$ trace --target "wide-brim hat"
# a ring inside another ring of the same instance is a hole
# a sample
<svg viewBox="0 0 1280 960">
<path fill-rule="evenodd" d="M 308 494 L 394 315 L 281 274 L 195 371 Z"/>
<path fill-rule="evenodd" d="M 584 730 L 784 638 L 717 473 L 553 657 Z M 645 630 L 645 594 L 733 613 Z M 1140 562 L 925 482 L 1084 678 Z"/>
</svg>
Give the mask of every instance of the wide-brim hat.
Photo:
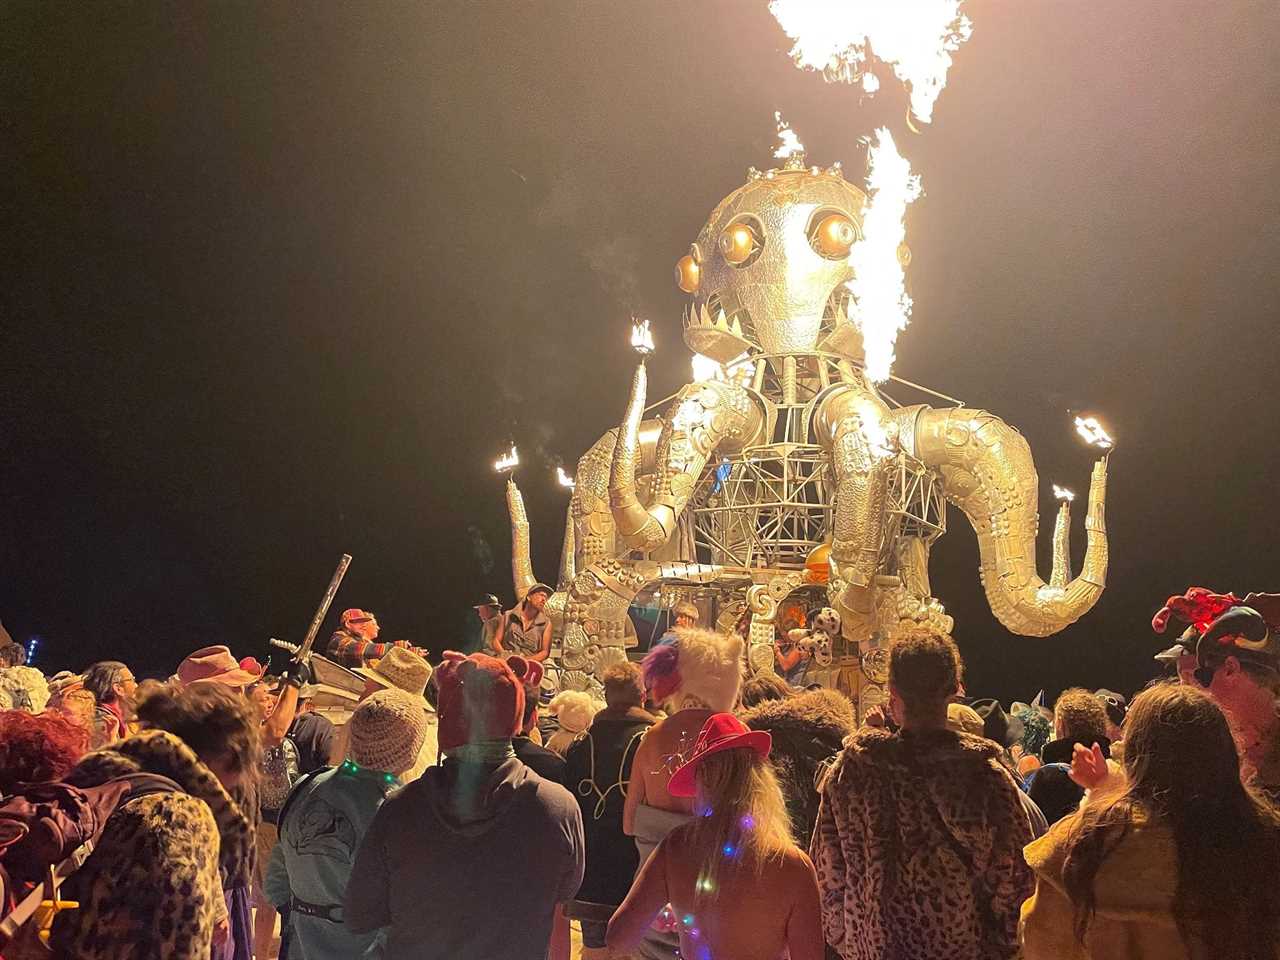
<svg viewBox="0 0 1280 960">
<path fill-rule="evenodd" d="M 768 757 L 771 747 L 771 736 L 768 732 L 751 730 L 731 713 L 718 713 L 711 716 L 703 726 L 695 743 L 692 754 L 672 775 L 667 788 L 669 794 L 674 797 L 693 797 L 696 793 L 696 773 L 698 766 L 708 757 L 731 749 L 750 749 L 763 758 Z"/>
<path fill-rule="evenodd" d="M 473 605 L 474 608 L 489 607 L 501 608 L 501 603 L 498 597 L 491 593 L 483 596 L 478 602 Z"/>
<path fill-rule="evenodd" d="M 531 586 L 525 594 L 526 599 L 537 593 L 543 593 L 549 597 L 555 593 L 554 588 L 543 582 L 537 582 Z"/>
<path fill-rule="evenodd" d="M 980 699 L 972 702 L 971 706 L 983 720 L 984 736 L 1006 748 L 1010 747 L 1021 740 L 1025 728 L 1022 720 L 1006 712 L 998 700 L 990 699 Z"/>
<path fill-rule="evenodd" d="M 402 647 L 393 646 L 387 652 L 374 666 L 364 666 L 355 668 L 354 673 L 379 684 L 385 688 L 395 688 L 405 692 L 426 704 L 424 693 L 427 684 L 432 674 L 432 669 L 425 659 L 412 651 Z"/>
<path fill-rule="evenodd" d="M 216 683 L 227 686 L 240 687 L 248 686 L 261 678 L 262 673 L 244 669 L 225 645 L 212 645 L 200 649 L 187 656 L 179 665 L 175 676 L 182 687 L 198 683 Z"/>
</svg>

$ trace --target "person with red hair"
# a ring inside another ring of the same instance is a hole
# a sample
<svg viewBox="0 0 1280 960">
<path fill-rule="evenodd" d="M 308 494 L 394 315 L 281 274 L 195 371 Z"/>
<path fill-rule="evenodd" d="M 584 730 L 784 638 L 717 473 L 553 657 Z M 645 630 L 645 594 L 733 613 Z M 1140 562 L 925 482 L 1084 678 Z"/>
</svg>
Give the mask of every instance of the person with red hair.
<svg viewBox="0 0 1280 960">
<path fill-rule="evenodd" d="M 18 710 L 0 711 L 0 795 L 12 794 L 19 784 L 63 779 L 74 767 L 88 749 L 89 735 L 87 730 L 61 715 L 53 713 L 32 714 Z"/>
</svg>

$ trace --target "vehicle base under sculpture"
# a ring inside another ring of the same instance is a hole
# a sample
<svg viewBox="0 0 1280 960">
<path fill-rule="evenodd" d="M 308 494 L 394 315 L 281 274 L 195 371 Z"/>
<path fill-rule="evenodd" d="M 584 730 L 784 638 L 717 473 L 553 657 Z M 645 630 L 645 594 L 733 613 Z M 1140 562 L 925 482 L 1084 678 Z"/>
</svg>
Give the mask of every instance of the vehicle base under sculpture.
<svg viewBox="0 0 1280 960">
<path fill-rule="evenodd" d="M 638 642 L 628 610 L 638 598 L 667 607 L 684 598 L 699 606 L 704 623 L 744 633 L 751 671 L 771 671 L 780 627 L 803 627 L 813 611 L 828 606 L 840 613 L 841 636 L 818 647 L 809 678 L 849 693 L 861 713 L 886 699 L 887 651 L 896 639 L 916 631 L 950 631 L 953 623 L 929 587 L 931 545 L 946 532 L 947 503 L 959 507 L 977 533 L 980 578 L 994 616 L 1014 634 L 1047 637 L 1086 614 L 1104 590 L 1108 556 L 1105 526 L 1106 458 L 1095 463 L 1089 491 L 1086 551 L 1080 576 L 1070 576 L 1070 503 L 1062 503 L 1055 528 L 1052 574 L 1047 582 L 1036 571 L 1038 480 L 1029 445 L 1018 431 L 991 413 L 958 405 L 899 405 L 865 375 L 862 330 L 851 314 L 849 249 L 861 239 L 866 195 L 833 168 L 807 167 L 793 156 L 782 169 L 750 173 L 748 182 L 720 203 L 677 268 L 678 282 L 692 296 L 683 336 L 690 349 L 713 362 L 714 374 L 688 384 L 653 418 L 646 418 L 647 369 L 640 360 L 622 423 L 602 436 L 578 461 L 555 594 L 548 601 L 560 687 L 600 692 L 599 676 Z M 535 583 L 529 552 L 529 527 L 519 490 L 508 482 L 516 596 Z"/>
</svg>

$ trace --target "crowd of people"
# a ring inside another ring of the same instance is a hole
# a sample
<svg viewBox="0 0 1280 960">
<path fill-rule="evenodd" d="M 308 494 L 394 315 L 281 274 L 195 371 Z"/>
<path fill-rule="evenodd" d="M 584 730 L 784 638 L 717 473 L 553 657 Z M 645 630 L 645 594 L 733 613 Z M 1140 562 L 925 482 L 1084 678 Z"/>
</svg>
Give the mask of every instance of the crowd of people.
<svg viewBox="0 0 1280 960">
<path fill-rule="evenodd" d="M 637 663 L 619 660 L 602 673 L 604 704 L 570 691 L 543 702 L 549 631 L 542 587 L 505 614 L 491 595 L 476 605 L 479 626 L 434 666 L 412 645 L 379 643 L 373 615 L 347 610 L 328 650 L 366 681 L 358 705 L 340 727 L 314 711 L 309 664 L 294 659 L 279 676 L 219 645 L 192 651 L 167 680 L 139 680 L 125 663 L 110 660 L 46 678 L 11 640 L 0 645 L 0 959 L 52 956 L 90 960 L 337 960 L 341 958 L 521 960 L 622 957 L 704 960 L 899 960 L 1280 959 L 1280 655 L 1280 595 L 1231 595 L 1195 588 L 1169 600 L 1152 626 L 1180 634 L 1157 658 L 1161 674 L 1131 699 L 1112 690 L 1065 689 L 1051 706 L 968 697 L 958 647 L 943 634 L 907 635 L 889 647 L 887 703 L 859 718 L 849 698 L 833 689 L 797 687 L 772 672 L 750 674 L 741 637 L 697 628 L 695 607 Z"/>
</svg>

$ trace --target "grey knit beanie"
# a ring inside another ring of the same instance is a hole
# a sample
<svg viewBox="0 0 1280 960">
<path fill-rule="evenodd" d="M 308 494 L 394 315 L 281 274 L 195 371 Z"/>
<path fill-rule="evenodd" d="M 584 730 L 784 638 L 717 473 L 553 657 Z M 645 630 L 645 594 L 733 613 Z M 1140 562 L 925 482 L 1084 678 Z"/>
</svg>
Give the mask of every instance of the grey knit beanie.
<svg viewBox="0 0 1280 960">
<path fill-rule="evenodd" d="M 359 704 L 349 720 L 350 734 L 347 753 L 350 760 L 364 768 L 398 775 L 414 766 L 425 740 L 428 722 L 422 701 L 401 690 L 392 688 L 374 693 Z"/>
</svg>

